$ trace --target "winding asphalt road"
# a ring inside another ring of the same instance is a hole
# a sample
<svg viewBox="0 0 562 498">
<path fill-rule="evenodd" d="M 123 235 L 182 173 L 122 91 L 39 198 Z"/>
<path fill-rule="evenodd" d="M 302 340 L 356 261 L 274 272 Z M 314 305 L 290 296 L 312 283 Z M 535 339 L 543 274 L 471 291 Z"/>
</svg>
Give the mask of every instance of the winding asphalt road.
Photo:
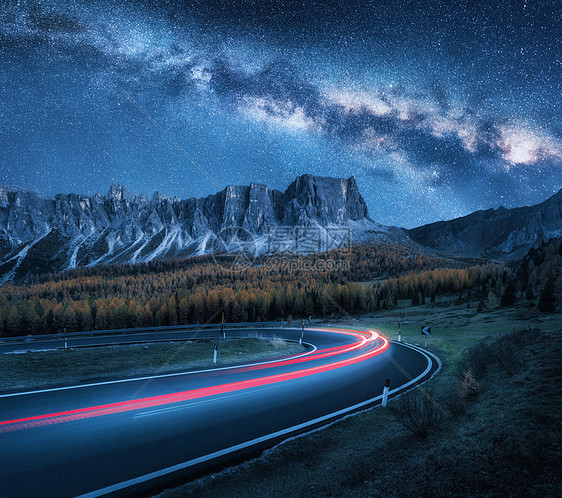
<svg viewBox="0 0 562 498">
<path fill-rule="evenodd" d="M 326 424 L 344 415 L 380 402 L 385 378 L 391 379 L 391 395 L 428 379 L 438 368 L 438 360 L 416 347 L 390 342 L 375 332 L 315 328 L 306 330 L 304 338 L 309 347 L 307 353 L 254 364 L 146 378 L 124 380 L 0 395 L 0 479 L 2 496 L 59 497 L 67 496 L 144 493 L 258 452 L 288 437 Z M 181 332 L 171 331 L 122 336 L 81 337 L 82 345 L 118 342 L 142 342 L 177 339 Z M 261 329 L 258 333 L 295 341 L 300 338 L 301 329 Z M 33 350 L 60 347 L 59 343 L 34 341 Z M 19 346 L 12 342 L 0 344 L 0 351 L 13 350 Z M 236 330 L 236 336 L 256 334 L 255 330 Z M 209 330 L 205 335 L 217 337 L 216 331 Z"/>
</svg>

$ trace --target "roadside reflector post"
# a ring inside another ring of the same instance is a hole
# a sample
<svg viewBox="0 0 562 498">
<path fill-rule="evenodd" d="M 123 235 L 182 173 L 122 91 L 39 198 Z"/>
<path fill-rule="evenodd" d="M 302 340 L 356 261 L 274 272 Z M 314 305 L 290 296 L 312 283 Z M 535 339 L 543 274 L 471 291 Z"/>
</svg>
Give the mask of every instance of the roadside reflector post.
<svg viewBox="0 0 562 498">
<path fill-rule="evenodd" d="M 218 359 L 220 362 L 221 356 L 222 344 L 222 340 L 225 339 L 224 319 L 224 312 L 222 315 L 221 321 L 221 325 L 219 337 L 218 354 Z"/>
<path fill-rule="evenodd" d="M 399 320 L 398 325 L 399 323 L 398 338 L 398 342 L 401 342 L 401 317 L 399 314 Z"/>
<path fill-rule="evenodd" d="M 67 343 L 67 335 L 66 328 L 64 328 L 64 341 L 65 345 L 64 346 L 66 350 L 68 346 Z"/>
<path fill-rule="evenodd" d="M 303 337 L 304 336 L 305 324 L 304 318 L 303 317 L 302 323 L 302 327 L 301 336 L 298 343 L 302 345 Z"/>
<path fill-rule="evenodd" d="M 217 346 L 215 343 L 214 347 L 213 360 L 213 361 L 216 365 L 217 361 Z"/>
<path fill-rule="evenodd" d="M 386 407 L 387 406 L 389 390 L 390 383 L 390 379 L 386 379 L 384 384 L 383 393 L 382 403 L 382 407 Z"/>
</svg>

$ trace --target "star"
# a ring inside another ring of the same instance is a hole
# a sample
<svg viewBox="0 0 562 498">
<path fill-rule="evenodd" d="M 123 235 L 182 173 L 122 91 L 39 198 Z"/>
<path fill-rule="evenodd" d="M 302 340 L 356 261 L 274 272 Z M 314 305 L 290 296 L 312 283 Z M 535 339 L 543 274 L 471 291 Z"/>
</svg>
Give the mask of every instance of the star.
<svg viewBox="0 0 562 498">
<path fill-rule="evenodd" d="M 226 8 L 221 2 L 181 2 L 173 0 L 149 6 L 143 3 L 77 1 L 64 6 L 52 0 L 9 3 L 0 10 L 0 76 L 1 182 L 37 189 L 48 195 L 73 191 L 85 193 L 103 191 L 115 180 L 138 192 L 155 190 L 182 197 L 209 196 L 223 186 L 259 181 L 282 191 L 300 173 L 345 177 L 355 175 L 373 218 L 382 223 L 409 227 L 499 205 L 500 201 L 511 206 L 537 204 L 562 186 L 562 153 L 559 103 L 560 87 L 555 4 L 507 3 L 499 10 L 490 5 L 445 5 L 436 1 L 358 2 L 257 2 L 242 0 Z"/>
</svg>

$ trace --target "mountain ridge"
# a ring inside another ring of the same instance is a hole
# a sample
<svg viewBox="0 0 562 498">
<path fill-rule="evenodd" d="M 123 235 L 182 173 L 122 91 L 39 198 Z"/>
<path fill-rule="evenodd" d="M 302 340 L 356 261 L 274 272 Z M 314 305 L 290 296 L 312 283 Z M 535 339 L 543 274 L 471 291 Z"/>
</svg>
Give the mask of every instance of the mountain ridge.
<svg viewBox="0 0 562 498">
<path fill-rule="evenodd" d="M 185 199 L 156 192 L 150 197 L 132 192 L 124 185 L 113 182 L 105 195 L 58 194 L 51 198 L 36 191 L 13 186 L 0 188 L 0 283 L 11 279 L 24 280 L 32 274 L 103 264 L 130 264 L 162 258 L 182 258 L 218 252 L 215 242 L 226 232 L 229 238 L 221 249 L 228 251 L 247 249 L 250 242 L 256 254 L 278 251 L 321 252 L 348 242 L 350 236 L 353 241 L 377 241 L 397 243 L 415 250 L 450 256 L 499 260 L 516 259 L 549 238 L 562 236 L 562 189 L 540 204 L 509 209 L 502 206 L 496 209 L 481 210 L 453 220 L 435 222 L 411 229 L 381 225 L 372 219 L 354 177 L 343 179 L 305 174 L 297 177 L 284 192 L 253 181 L 248 185 L 230 185 L 207 197 Z M 289 237 L 281 247 L 271 245 L 272 236 L 280 228 L 289 229 L 283 237 Z M 246 241 L 228 235 L 236 227 L 248 234 Z M 295 233 L 309 228 L 307 245 L 296 239 Z"/>
<path fill-rule="evenodd" d="M 408 235 L 417 243 L 445 254 L 454 254 L 458 256 L 492 259 L 516 259 L 524 256 L 531 247 L 536 247 L 542 242 L 562 235 L 562 188 L 544 201 L 535 205 L 512 208 L 499 207 L 476 211 L 465 216 L 446 221 L 440 221 L 407 230 Z"/>
<path fill-rule="evenodd" d="M 262 253 L 267 250 L 268 232 L 272 227 L 315 227 L 317 239 L 326 238 L 326 230 L 335 227 L 345 227 L 359 235 L 367 229 L 379 231 L 381 236 L 390 235 L 383 226 L 370 219 L 366 204 L 353 177 L 347 179 L 307 175 L 296 177 L 284 192 L 256 183 L 244 186 L 228 186 L 216 193 L 200 198 L 181 199 L 155 192 L 152 197 L 131 192 L 126 186 L 113 183 L 105 195 L 57 194 L 51 199 L 36 192 L 13 187 L 0 187 L 0 277 L 4 281 L 14 278 L 22 279 L 33 273 L 94 265 L 144 262 L 159 258 L 186 257 L 214 252 L 213 247 L 217 234 L 239 227 L 255 239 L 256 251 Z M 288 240 L 284 250 L 293 250 L 297 240 Z"/>
</svg>

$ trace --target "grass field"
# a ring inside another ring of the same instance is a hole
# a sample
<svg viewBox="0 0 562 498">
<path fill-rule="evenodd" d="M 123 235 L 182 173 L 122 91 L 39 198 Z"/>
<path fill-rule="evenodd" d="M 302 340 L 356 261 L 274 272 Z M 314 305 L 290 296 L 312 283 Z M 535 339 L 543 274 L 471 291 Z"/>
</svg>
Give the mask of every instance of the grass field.
<svg viewBox="0 0 562 498">
<path fill-rule="evenodd" d="M 213 367 L 213 350 L 214 342 L 210 341 L 175 342 L 81 348 L 16 354 L 0 354 L 0 392 L 18 391 L 24 389 L 61 385 L 70 385 L 94 381 L 161 374 Z M 220 366 L 303 352 L 304 346 L 277 339 L 246 338 L 248 339 L 226 339 L 222 345 Z"/>
<path fill-rule="evenodd" d="M 477 302 L 468 307 L 466 302 L 454 304 L 455 298 L 438 298 L 435 303 L 418 306 L 407 306 L 410 301 L 402 301 L 396 310 L 383 311 L 359 317 L 348 317 L 328 322 L 325 325 L 354 326 L 361 328 L 372 328 L 392 340 L 398 340 L 398 317 L 401 316 L 401 324 L 402 340 L 413 344 L 424 345 L 424 338 L 421 334 L 421 327 L 427 325 L 432 326 L 432 334 L 428 340 L 428 348 L 442 356 L 441 360 L 447 360 L 449 366 L 454 365 L 463 350 L 483 339 L 492 339 L 513 331 L 526 328 L 537 328 L 545 331 L 562 329 L 562 314 L 544 314 L 523 304 L 508 308 L 499 308 L 482 312 L 476 312 Z"/>
<path fill-rule="evenodd" d="M 287 441 L 254 460 L 160 494 L 160 498 L 231 496 L 474 496 L 560 496 L 562 484 L 559 469 L 562 444 L 560 416 L 562 412 L 561 369 L 562 314 L 540 315 L 524 306 L 479 313 L 463 304 L 457 306 L 438 301 L 434 304 L 399 310 L 408 323 L 402 326 L 403 340 L 414 343 L 424 343 L 420 333 L 420 325 L 432 325 L 429 347 L 443 359 L 443 370 L 432 383 L 433 399 L 443 410 L 445 419 L 424 438 L 414 436 L 397 421 L 402 416 L 399 399 L 390 400 L 388 409 L 378 407 L 332 425 L 324 430 Z M 455 374 L 463 352 L 483 339 L 490 343 L 515 330 L 527 332 L 513 334 L 509 342 L 522 355 L 510 374 L 496 362 L 490 364 L 485 376 L 478 381 L 479 394 L 469 399 L 461 399 L 462 409 L 454 414 L 446 410 L 447 400 L 458 397 L 459 382 Z M 398 313 L 394 310 L 354 319 L 331 321 L 327 325 L 373 328 L 393 339 L 397 339 Z"/>
</svg>

